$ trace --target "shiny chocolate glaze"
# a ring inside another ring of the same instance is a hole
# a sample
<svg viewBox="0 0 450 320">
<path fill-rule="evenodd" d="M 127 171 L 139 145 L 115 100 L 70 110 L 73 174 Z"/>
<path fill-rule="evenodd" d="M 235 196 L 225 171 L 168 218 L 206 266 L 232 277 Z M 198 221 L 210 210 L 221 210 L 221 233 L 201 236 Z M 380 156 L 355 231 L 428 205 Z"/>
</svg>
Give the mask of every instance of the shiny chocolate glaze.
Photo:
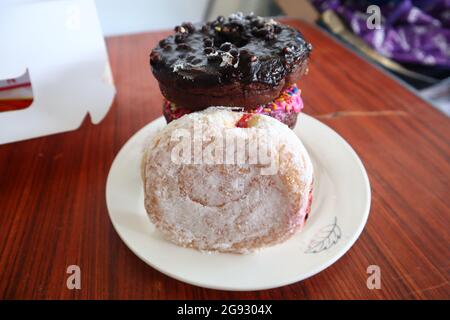
<svg viewBox="0 0 450 320">
<path fill-rule="evenodd" d="M 238 13 L 225 18 L 220 15 L 216 20 L 202 24 L 185 23 L 175 28 L 175 34 L 164 39 L 151 51 L 150 62 L 154 76 L 161 82 L 167 85 L 190 88 L 194 85 L 203 88 L 209 88 L 236 83 L 243 85 L 259 84 L 269 87 L 278 87 L 290 73 L 297 69 L 300 64 L 305 64 L 311 50 L 312 46 L 304 40 L 301 33 L 295 29 L 277 22 L 272 19 L 267 19 L 252 15 L 245 15 Z"/>
</svg>

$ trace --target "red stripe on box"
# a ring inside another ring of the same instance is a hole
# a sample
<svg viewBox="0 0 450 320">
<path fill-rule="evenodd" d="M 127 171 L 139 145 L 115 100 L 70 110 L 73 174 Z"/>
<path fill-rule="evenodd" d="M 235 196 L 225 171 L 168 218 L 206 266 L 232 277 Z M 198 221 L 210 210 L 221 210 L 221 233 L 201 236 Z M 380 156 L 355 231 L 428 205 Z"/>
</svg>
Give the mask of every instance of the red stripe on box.
<svg viewBox="0 0 450 320">
<path fill-rule="evenodd" d="M 24 83 L 13 85 L 12 85 L 5 87 L 0 87 L 0 91 L 4 91 L 18 88 L 25 87 L 30 87 L 31 85 L 31 83 L 29 82 L 25 83 Z"/>
</svg>

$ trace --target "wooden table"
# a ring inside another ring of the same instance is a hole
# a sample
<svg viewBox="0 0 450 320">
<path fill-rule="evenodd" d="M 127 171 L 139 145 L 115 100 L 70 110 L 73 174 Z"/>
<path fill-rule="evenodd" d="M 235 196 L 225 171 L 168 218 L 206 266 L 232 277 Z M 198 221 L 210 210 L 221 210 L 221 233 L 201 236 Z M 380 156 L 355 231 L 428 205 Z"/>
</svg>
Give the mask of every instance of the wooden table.
<svg viewBox="0 0 450 320">
<path fill-rule="evenodd" d="M 108 38 L 107 42 L 117 93 L 112 109 L 100 125 L 92 125 L 87 119 L 78 131 L 0 146 L 0 297 L 12 299 L 81 299 L 163 299 L 167 298 L 218 299 L 339 299 L 343 298 L 370 299 L 419 299 L 450 298 L 449 274 L 450 250 L 450 198 L 449 194 L 450 162 L 450 120 L 415 96 L 397 82 L 338 43 L 315 27 L 296 20 L 285 20 L 290 24 L 301 29 L 306 37 L 314 45 L 309 74 L 301 80 L 306 113 L 319 119 L 334 129 L 348 141 L 360 156 L 368 172 L 372 189 L 372 206 L 368 222 L 360 238 L 347 254 L 329 268 L 310 279 L 277 289 L 252 292 L 227 292 L 200 288 L 174 280 L 151 268 L 134 255 L 119 238 L 109 220 L 105 200 L 105 184 L 110 165 L 122 145 L 139 129 L 160 115 L 162 98 L 155 80 L 150 73 L 148 58 L 151 48 L 168 32 L 160 32 Z M 382 289 L 368 290 L 366 267 L 377 264 L 381 269 Z M 67 290 L 68 265 L 79 265 L 81 269 L 81 290 Z"/>
</svg>

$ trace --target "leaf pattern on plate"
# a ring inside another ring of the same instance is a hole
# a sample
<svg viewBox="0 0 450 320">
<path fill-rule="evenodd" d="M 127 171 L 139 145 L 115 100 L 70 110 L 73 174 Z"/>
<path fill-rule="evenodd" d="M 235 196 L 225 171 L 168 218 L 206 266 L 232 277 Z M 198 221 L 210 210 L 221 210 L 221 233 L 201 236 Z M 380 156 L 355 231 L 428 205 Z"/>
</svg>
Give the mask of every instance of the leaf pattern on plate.
<svg viewBox="0 0 450 320">
<path fill-rule="evenodd" d="M 337 223 L 337 217 L 334 218 L 334 223 L 326 226 L 319 230 L 310 242 L 305 252 L 306 253 L 318 253 L 328 249 L 338 242 L 341 237 L 341 230 Z"/>
</svg>

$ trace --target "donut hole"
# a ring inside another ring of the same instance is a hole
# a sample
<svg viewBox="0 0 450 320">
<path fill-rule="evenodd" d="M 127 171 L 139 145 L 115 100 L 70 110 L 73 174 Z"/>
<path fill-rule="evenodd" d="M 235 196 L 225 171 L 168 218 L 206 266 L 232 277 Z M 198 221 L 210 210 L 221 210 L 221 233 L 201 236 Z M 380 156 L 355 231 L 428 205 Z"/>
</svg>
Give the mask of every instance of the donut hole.
<svg viewBox="0 0 450 320">
<path fill-rule="evenodd" d="M 230 48 L 241 48 L 245 46 L 249 43 L 248 39 L 245 39 L 237 37 L 222 36 L 215 39 L 214 44 L 217 49 L 221 49 L 219 48 L 224 44 L 229 43 L 233 46 Z"/>
<path fill-rule="evenodd" d="M 220 31 L 216 33 L 216 44 L 220 47 L 224 43 L 228 42 L 235 46 L 235 47 L 240 48 L 245 46 L 250 42 L 247 38 L 243 36 L 244 26 L 240 23 L 231 22 L 223 24 L 220 28 Z"/>
<path fill-rule="evenodd" d="M 241 31 L 237 31 L 233 32 L 222 32 L 218 33 L 216 37 L 214 43 L 219 49 L 221 45 L 227 42 L 231 43 L 234 47 L 241 48 L 245 46 L 249 43 L 249 39 L 243 37 Z"/>
</svg>

